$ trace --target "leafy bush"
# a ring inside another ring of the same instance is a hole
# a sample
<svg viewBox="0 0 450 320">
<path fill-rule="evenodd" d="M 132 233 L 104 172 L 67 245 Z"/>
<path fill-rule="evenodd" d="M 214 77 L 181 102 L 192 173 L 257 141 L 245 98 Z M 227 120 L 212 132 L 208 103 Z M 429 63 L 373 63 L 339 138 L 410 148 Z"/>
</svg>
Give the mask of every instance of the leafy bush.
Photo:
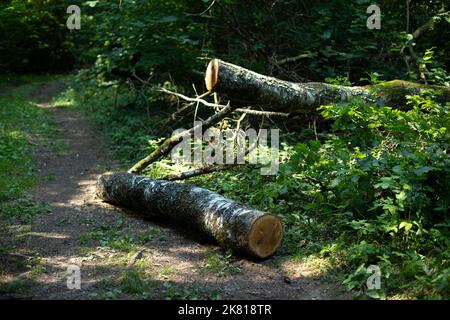
<svg viewBox="0 0 450 320">
<path fill-rule="evenodd" d="M 71 50 L 73 49 L 72 35 L 66 26 L 66 9 L 74 1 L 64 0 L 55 1 L 43 0 L 30 0 L 26 1 L 16 0 L 11 0 L 0 3 L 0 73 L 13 72 L 25 73 L 34 72 L 55 72 L 72 69 L 75 60 Z"/>
<path fill-rule="evenodd" d="M 327 231 L 330 241 L 335 241 L 335 252 L 344 262 L 343 266 L 348 270 L 356 270 L 344 282 L 352 289 L 363 289 L 367 275 L 361 278 L 361 270 L 370 265 L 378 265 L 382 271 L 384 285 L 382 292 L 391 294 L 410 290 L 410 295 L 418 297 L 449 297 L 448 275 L 450 266 L 448 260 L 450 239 L 448 210 L 450 206 L 450 160 L 448 156 L 450 136 L 449 132 L 450 124 L 449 106 L 434 103 L 431 92 L 427 97 L 409 96 L 411 109 L 407 111 L 396 110 L 389 107 L 371 106 L 357 101 L 348 103 L 325 106 L 321 108 L 321 115 L 331 122 L 332 131 L 324 141 L 312 141 L 295 145 L 294 154 L 283 170 L 284 179 L 291 177 L 288 192 L 304 194 L 309 200 L 304 212 L 309 219 L 318 220 L 328 226 Z"/>
<path fill-rule="evenodd" d="M 33 157 L 33 149 L 29 139 L 32 134 L 35 138 L 38 134 L 44 142 L 49 136 L 58 137 L 58 131 L 50 118 L 49 111 L 38 108 L 35 104 L 25 97 L 35 88 L 32 86 L 23 86 L 18 89 L 13 90 L 7 93 L 0 93 L 0 202 L 17 198 L 25 194 L 28 189 L 36 184 L 36 178 Z M 6 79 L 0 78 L 0 85 L 6 82 Z M 39 81 L 36 77 L 35 81 Z"/>
<path fill-rule="evenodd" d="M 145 75 L 153 74 L 155 77 L 168 79 L 168 75 L 189 84 L 189 77 L 198 65 L 197 57 L 200 56 L 200 47 L 202 36 L 201 24 L 194 23 L 191 17 L 185 14 L 190 10 L 194 10 L 202 2 L 194 1 L 156 1 L 137 0 L 133 1 L 87 1 L 82 8 L 86 20 L 81 33 L 77 34 L 85 50 L 82 56 L 86 61 L 93 64 L 92 70 L 99 80 L 107 81 L 113 79 L 125 79 L 130 76 L 132 72 Z"/>
</svg>

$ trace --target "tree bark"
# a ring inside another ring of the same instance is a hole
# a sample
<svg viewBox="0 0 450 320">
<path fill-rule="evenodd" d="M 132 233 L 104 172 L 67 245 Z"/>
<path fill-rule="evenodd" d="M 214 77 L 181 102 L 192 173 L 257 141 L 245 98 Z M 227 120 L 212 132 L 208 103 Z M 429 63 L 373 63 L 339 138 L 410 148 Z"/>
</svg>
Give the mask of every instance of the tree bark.
<svg viewBox="0 0 450 320">
<path fill-rule="evenodd" d="M 314 112 L 318 106 L 336 102 L 344 102 L 358 97 L 370 103 L 377 103 L 395 107 L 405 106 L 405 95 L 422 94 L 424 89 L 431 89 L 438 90 L 442 93 L 437 97 L 439 101 L 450 101 L 450 88 L 443 86 L 422 85 L 400 80 L 394 80 L 379 85 L 369 86 L 356 86 L 352 87 L 315 82 L 303 83 L 294 83 L 259 74 L 244 68 L 214 58 L 208 65 L 205 77 L 205 83 L 208 90 L 227 95 L 232 102 L 256 106 L 261 106 L 268 110 L 287 112 Z"/>
<path fill-rule="evenodd" d="M 101 176 L 97 183 L 97 196 L 106 201 L 140 210 L 147 215 L 161 217 L 179 223 L 188 228 L 194 229 L 216 239 L 220 245 L 257 258 L 266 258 L 273 254 L 281 243 L 283 227 L 279 218 L 268 213 L 252 209 L 234 201 L 227 199 L 222 196 L 211 191 L 190 185 L 161 180 L 156 180 L 128 173 L 116 173 Z"/>
</svg>

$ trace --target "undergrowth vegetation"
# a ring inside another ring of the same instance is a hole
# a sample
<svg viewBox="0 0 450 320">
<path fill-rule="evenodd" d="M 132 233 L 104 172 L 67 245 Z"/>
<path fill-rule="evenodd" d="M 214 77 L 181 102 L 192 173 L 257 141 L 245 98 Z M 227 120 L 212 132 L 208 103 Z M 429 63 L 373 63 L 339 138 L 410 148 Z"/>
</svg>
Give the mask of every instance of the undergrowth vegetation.
<svg viewBox="0 0 450 320">
<path fill-rule="evenodd" d="M 61 149 L 61 144 L 58 139 L 60 134 L 48 111 L 38 107 L 35 100 L 37 87 L 50 81 L 55 77 L 37 77 L 33 76 L 7 77 L 1 76 L 0 81 L 0 230 L 1 235 L 0 240 L 0 280 L 11 270 L 18 271 L 29 271 L 29 276 L 19 277 L 12 281 L 0 282 L 0 294 L 18 293 L 26 296 L 28 289 L 32 286 L 34 277 L 45 271 L 45 267 L 41 264 L 38 256 L 33 255 L 28 258 L 20 256 L 10 260 L 4 258 L 3 254 L 16 254 L 18 242 L 24 240 L 13 236 L 14 230 L 19 230 L 24 233 L 30 230 L 30 226 L 36 216 L 50 212 L 50 207 L 46 204 L 35 201 L 32 194 L 32 187 L 38 183 L 38 178 L 36 170 L 35 153 L 38 148 L 46 146 L 55 152 Z"/>
<path fill-rule="evenodd" d="M 435 103 L 431 92 L 427 98 L 409 97 L 409 110 L 401 111 L 386 107 L 371 106 L 358 102 L 325 106 L 320 111 L 325 120 L 332 121 L 331 130 L 323 140 L 297 144 L 294 148 L 294 154 L 277 179 L 280 185 L 287 186 L 288 194 L 302 194 L 309 200 L 300 207 L 297 217 L 322 221 L 330 242 L 320 251 L 335 257 L 346 270 L 352 273 L 343 281 L 350 288 L 377 298 L 395 294 L 424 298 L 443 298 L 449 296 L 449 218 L 450 160 L 448 156 L 450 119 L 449 106 Z M 370 265 L 377 265 L 381 270 L 383 285 L 382 290 L 365 292 L 366 268 Z"/>
<path fill-rule="evenodd" d="M 190 182 L 206 187 L 252 206 L 278 214 L 285 221 L 286 235 L 277 259 L 315 260 L 321 267 L 322 273 L 340 281 L 359 298 L 448 298 L 450 286 L 449 246 L 450 242 L 448 209 L 450 202 L 450 160 L 448 156 L 450 119 L 449 105 L 434 103 L 435 92 L 429 91 L 424 97 L 408 96 L 404 110 L 393 109 L 388 106 L 374 106 L 358 101 L 322 106 L 320 110 L 324 130 L 316 136 L 306 129 L 302 129 L 298 138 L 289 133 L 282 135 L 282 151 L 286 158 L 276 176 L 261 176 L 259 170 L 245 166 L 190 179 Z M 115 98 L 113 87 L 101 90 L 74 82 L 71 89 L 59 98 L 60 103 L 82 108 L 96 120 L 109 138 L 112 147 L 122 159 L 125 169 L 137 159 L 151 151 L 164 136 L 160 123 L 162 116 L 156 113 L 149 118 L 144 112 L 120 106 L 131 98 L 125 93 Z M 368 290 L 366 284 L 368 276 L 367 269 L 372 264 L 381 269 L 381 289 Z M 168 159 L 153 165 L 147 173 L 154 178 L 176 171 Z M 212 256 L 205 268 L 222 272 L 228 268 L 225 260 Z"/>
<path fill-rule="evenodd" d="M 36 182 L 34 159 L 34 147 L 40 142 L 47 142 L 50 136 L 56 140 L 60 134 L 50 117 L 50 111 L 38 108 L 32 100 L 31 94 L 34 88 L 44 81 L 48 81 L 49 77 L 33 78 L 35 82 L 33 85 L 27 84 L 11 90 L 7 87 L 13 83 L 22 84 L 30 81 L 30 77 L 20 77 L 11 79 L 6 77 L 0 79 L 0 84 L 5 90 L 4 94 L 0 92 L 0 201 L 4 201 L 14 199 L 24 195 Z M 53 146 L 60 148 L 56 144 Z"/>
<path fill-rule="evenodd" d="M 192 121 L 212 114 L 199 107 L 172 121 L 171 116 L 182 105 L 176 97 L 164 97 L 149 88 L 159 86 L 190 95 L 200 95 L 204 87 L 202 80 L 207 61 L 218 58 L 279 79 L 300 82 L 318 81 L 349 86 L 382 85 L 389 79 L 406 80 L 449 87 L 449 15 L 447 1 L 380 1 L 381 29 L 367 28 L 369 0 L 341 1 L 336 0 L 272 1 L 140 0 L 90 1 L 8 0 L 0 3 L 0 72 L 5 74 L 17 72 L 50 72 L 79 69 L 69 88 L 53 102 L 60 108 L 75 108 L 88 114 L 103 132 L 124 170 L 148 154 L 175 129 L 192 127 Z M 343 284 L 359 298 L 450 299 L 450 216 L 449 104 L 440 103 L 439 92 L 430 90 L 421 96 L 394 96 L 403 106 L 373 105 L 357 100 L 326 105 L 306 116 L 293 116 L 285 122 L 272 119 L 261 125 L 261 118 L 246 116 L 248 126 L 281 129 L 282 161 L 277 176 L 262 176 L 257 166 L 240 166 L 187 180 L 257 208 L 272 212 L 283 219 L 285 226 L 284 240 L 275 258 L 280 261 L 297 260 L 315 264 L 323 277 Z M 9 87 L 30 80 L 23 77 L 0 78 L 0 218 L 30 221 L 34 214 L 47 211 L 46 207 L 35 203 L 27 193 L 36 182 L 33 148 L 34 138 L 59 137 L 45 110 L 37 108 L 26 96 L 33 87 L 26 86 L 12 92 Z M 81 237 L 83 241 L 94 241 L 111 249 L 128 253 L 136 252 L 140 240 L 125 236 L 121 225 L 97 226 Z M 142 269 L 121 274 L 119 286 L 102 298 L 116 298 L 126 294 L 138 294 L 142 299 L 155 283 L 142 281 Z M 229 261 L 231 252 L 210 255 L 204 270 L 222 275 L 238 272 Z M 188 167 L 163 159 L 146 168 L 144 174 L 156 178 L 183 171 Z M 68 31 L 66 23 L 68 4 L 79 4 L 82 14 L 82 29 Z M 168 282 L 164 288 L 167 298 L 179 299 L 198 298 L 199 292 L 182 291 Z M 379 268 L 381 275 L 381 288 L 368 290 L 369 266 Z M 64 153 L 62 144 L 47 141 L 55 153 Z M 236 122 L 235 118 L 229 117 L 220 123 Z"/>
</svg>

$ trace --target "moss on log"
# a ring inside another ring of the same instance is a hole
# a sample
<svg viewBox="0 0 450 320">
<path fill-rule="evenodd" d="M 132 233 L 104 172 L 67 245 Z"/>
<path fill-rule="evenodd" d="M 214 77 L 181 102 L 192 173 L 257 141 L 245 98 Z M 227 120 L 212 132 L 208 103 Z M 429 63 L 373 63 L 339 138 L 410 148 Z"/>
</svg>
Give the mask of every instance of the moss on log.
<svg viewBox="0 0 450 320">
<path fill-rule="evenodd" d="M 232 249 L 237 252 L 260 258 L 266 258 L 273 254 L 281 243 L 283 228 L 280 219 L 268 213 L 252 209 L 211 191 L 188 184 L 184 184 L 161 180 L 156 180 L 128 173 L 117 173 L 102 175 L 97 182 L 97 196 L 106 201 L 139 210 L 146 215 L 158 217 L 178 223 L 189 229 L 194 229 L 216 239 L 221 246 Z"/>
<path fill-rule="evenodd" d="M 449 102 L 450 100 L 450 87 L 442 86 L 421 84 L 400 80 L 392 80 L 375 85 L 366 87 L 369 92 L 375 97 L 376 97 L 385 105 L 400 108 L 405 108 L 407 100 L 406 95 L 423 95 L 424 91 L 429 90 L 433 90 L 435 94 L 435 100 L 442 103 Z"/>
</svg>

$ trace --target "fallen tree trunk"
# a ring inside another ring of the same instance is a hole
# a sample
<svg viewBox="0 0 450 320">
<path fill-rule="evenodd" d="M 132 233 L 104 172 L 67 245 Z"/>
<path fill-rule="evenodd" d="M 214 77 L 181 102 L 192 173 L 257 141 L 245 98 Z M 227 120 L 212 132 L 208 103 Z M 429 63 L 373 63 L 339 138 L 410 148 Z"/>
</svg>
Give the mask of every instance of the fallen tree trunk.
<svg viewBox="0 0 450 320">
<path fill-rule="evenodd" d="M 215 238 L 220 245 L 231 248 L 236 251 L 260 258 L 265 258 L 273 254 L 281 243 L 283 228 L 280 219 L 268 213 L 252 209 L 222 196 L 211 191 L 187 184 L 183 184 L 161 180 L 156 180 L 128 173 L 115 173 L 101 176 L 97 183 L 97 196 L 106 201 L 141 210 L 146 214 L 163 218 L 180 223 L 186 227 L 195 229 Z"/>
<path fill-rule="evenodd" d="M 259 74 L 244 68 L 214 58 L 208 65 L 205 77 L 205 83 L 208 90 L 227 95 L 230 100 L 234 103 L 266 107 L 264 109 L 286 112 L 308 112 L 315 111 L 318 106 L 336 102 L 348 101 L 357 97 L 371 103 L 379 103 L 394 107 L 399 107 L 405 105 L 405 95 L 422 94 L 424 89 L 432 89 L 441 91 L 438 101 L 450 101 L 450 88 L 443 86 L 422 85 L 400 80 L 395 80 L 372 86 L 358 86 L 350 87 L 316 82 L 302 83 L 294 83 Z"/>
</svg>

